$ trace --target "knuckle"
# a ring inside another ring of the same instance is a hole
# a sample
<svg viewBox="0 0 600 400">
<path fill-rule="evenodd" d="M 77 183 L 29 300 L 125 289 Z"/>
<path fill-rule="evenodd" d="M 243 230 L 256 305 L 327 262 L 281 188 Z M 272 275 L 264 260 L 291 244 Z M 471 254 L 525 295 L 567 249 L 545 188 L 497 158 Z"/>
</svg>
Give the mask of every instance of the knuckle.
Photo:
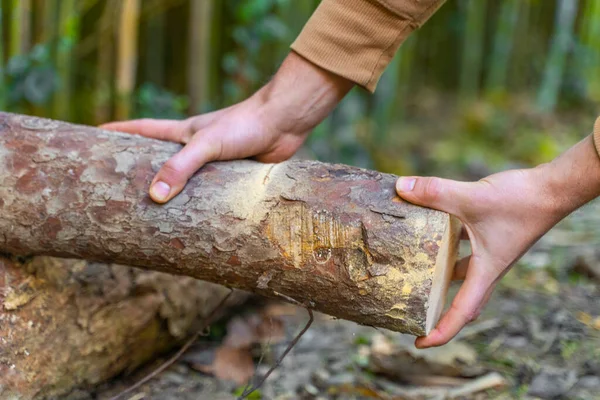
<svg viewBox="0 0 600 400">
<path fill-rule="evenodd" d="M 445 327 L 439 327 L 438 330 L 439 333 L 436 337 L 433 342 L 433 346 L 440 346 L 444 345 L 450 341 L 453 335 L 452 336 Z"/>
<path fill-rule="evenodd" d="M 425 183 L 423 187 L 423 195 L 431 201 L 435 201 L 439 199 L 441 191 L 441 180 L 438 178 L 431 177 L 433 178 L 425 178 Z"/>
<path fill-rule="evenodd" d="M 445 336 L 440 339 L 439 339 L 435 345 L 437 347 L 445 345 L 449 342 L 450 342 L 451 338 Z"/>
<path fill-rule="evenodd" d="M 467 312 L 465 315 L 467 323 L 470 323 L 475 321 L 479 318 L 480 314 L 480 311 L 476 310 L 472 310 L 474 311 Z"/>
<path fill-rule="evenodd" d="M 189 143 L 191 139 L 194 135 L 196 131 L 194 128 L 193 123 L 189 120 L 185 120 L 178 124 L 176 132 L 176 137 L 178 142 L 185 144 Z"/>
<path fill-rule="evenodd" d="M 221 138 L 217 138 L 210 140 L 210 141 L 207 145 L 207 157 L 210 161 L 223 159 L 224 149 L 223 142 L 219 139 Z"/>
<path fill-rule="evenodd" d="M 476 309 L 474 310 L 464 310 L 461 308 L 453 304 L 452 306 L 451 306 L 461 318 L 464 322 L 466 324 L 473 322 L 479 317 L 480 313 L 480 311 Z"/>
<path fill-rule="evenodd" d="M 184 166 L 179 163 L 176 159 L 169 159 L 162 167 L 160 173 L 170 178 L 175 179 L 180 177 L 185 174 L 185 170 Z"/>
</svg>

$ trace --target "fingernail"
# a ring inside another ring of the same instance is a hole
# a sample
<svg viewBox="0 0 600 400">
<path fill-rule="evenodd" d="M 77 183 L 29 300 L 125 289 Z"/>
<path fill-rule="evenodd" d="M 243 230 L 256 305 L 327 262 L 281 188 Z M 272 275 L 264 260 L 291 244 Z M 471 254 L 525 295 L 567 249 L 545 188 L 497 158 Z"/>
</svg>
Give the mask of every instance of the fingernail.
<svg viewBox="0 0 600 400">
<path fill-rule="evenodd" d="M 413 190 L 415 186 L 416 182 L 416 178 L 399 178 L 397 182 L 396 187 L 399 192 L 409 192 Z"/>
<path fill-rule="evenodd" d="M 160 181 L 154 184 L 151 189 L 151 193 L 153 198 L 159 201 L 166 201 L 169 195 L 171 188 L 167 183 Z"/>
</svg>

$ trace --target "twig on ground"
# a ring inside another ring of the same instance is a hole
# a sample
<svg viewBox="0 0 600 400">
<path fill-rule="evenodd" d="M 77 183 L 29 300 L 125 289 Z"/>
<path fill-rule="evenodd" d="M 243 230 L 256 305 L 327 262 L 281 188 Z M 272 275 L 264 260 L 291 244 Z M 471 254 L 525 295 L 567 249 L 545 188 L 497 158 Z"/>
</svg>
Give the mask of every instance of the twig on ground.
<svg viewBox="0 0 600 400">
<path fill-rule="evenodd" d="M 238 400 L 246 399 L 249 395 L 261 387 L 275 369 L 277 369 L 281 364 L 283 360 L 291 350 L 292 350 L 302 337 L 308 330 L 312 324 L 314 320 L 314 316 L 312 311 L 310 308 L 306 308 L 309 315 L 309 319 L 307 323 L 303 329 L 299 333 L 290 343 L 284 352 L 276 362 L 265 374 L 259 381 L 250 388 L 246 387 L 242 393 L 238 398 Z"/>
<path fill-rule="evenodd" d="M 492 372 L 480 377 L 472 380 L 461 387 L 449 389 L 448 392 L 449 399 L 468 397 L 467 396 L 490 389 L 499 388 L 506 386 L 507 382 L 501 375 L 496 372 Z"/>
<path fill-rule="evenodd" d="M 461 340 L 466 339 L 479 334 L 496 328 L 502 325 L 500 319 L 495 318 L 487 320 L 471 325 L 466 326 L 457 336 L 456 338 Z"/>
<path fill-rule="evenodd" d="M 491 389 L 498 389 L 506 386 L 507 382 L 501 375 L 495 372 L 491 372 L 483 376 L 469 380 L 468 382 L 458 387 L 451 388 L 422 386 L 409 388 L 401 387 L 395 387 L 391 390 L 395 392 L 393 400 L 413 400 L 425 398 L 444 399 L 471 398 L 474 394 Z"/>
<path fill-rule="evenodd" d="M 124 395 L 129 393 L 138 388 L 145 383 L 152 379 L 172 365 L 175 362 L 191 347 L 204 332 L 207 328 L 219 314 L 222 308 L 233 293 L 232 288 L 230 291 L 219 303 L 203 321 L 196 333 L 183 345 L 178 352 L 149 374 L 133 385 L 129 387 L 110 399 L 111 400 L 118 400 Z"/>
<path fill-rule="evenodd" d="M 256 376 L 256 372 L 261 365 L 265 355 L 265 347 L 270 347 L 271 343 L 272 335 L 270 334 L 267 342 L 265 346 L 261 344 L 261 353 L 253 376 L 249 379 L 244 388 L 242 392 L 243 393 L 245 393 L 249 389 L 252 382 L 255 378 Z M 271 331 L 270 331 L 272 334 L 273 326 L 273 319 L 270 315 L 269 319 L 271 327 Z"/>
</svg>

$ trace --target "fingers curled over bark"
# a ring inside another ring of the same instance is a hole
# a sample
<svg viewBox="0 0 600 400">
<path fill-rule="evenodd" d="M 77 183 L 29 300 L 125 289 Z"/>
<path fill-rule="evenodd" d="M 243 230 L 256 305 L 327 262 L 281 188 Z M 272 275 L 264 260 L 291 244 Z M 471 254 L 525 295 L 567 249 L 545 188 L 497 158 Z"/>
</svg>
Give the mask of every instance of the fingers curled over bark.
<svg viewBox="0 0 600 400">
<path fill-rule="evenodd" d="M 447 343 L 458 334 L 465 325 L 476 320 L 492 292 L 495 284 L 495 277 L 488 270 L 476 264 L 481 261 L 475 256 L 469 257 L 469 264 L 465 280 L 453 301 L 450 308 L 441 319 L 438 323 L 437 327 L 427 336 L 417 338 L 415 345 L 419 348 L 424 348 L 440 346 Z"/>
<path fill-rule="evenodd" d="M 150 195 L 153 200 L 159 203 L 166 203 L 182 191 L 188 181 L 194 174 L 199 169 L 208 162 L 217 160 L 221 157 L 222 145 L 219 139 L 211 139 L 210 135 L 204 135 L 196 134 L 186 146 L 178 153 L 166 162 L 159 171 L 153 180 L 150 190 Z"/>
<path fill-rule="evenodd" d="M 171 141 L 182 143 L 185 129 L 187 124 L 186 121 L 174 120 L 146 119 L 139 119 L 129 121 L 113 122 L 101 125 L 100 127 L 104 129 L 139 135 L 160 140 Z"/>
</svg>

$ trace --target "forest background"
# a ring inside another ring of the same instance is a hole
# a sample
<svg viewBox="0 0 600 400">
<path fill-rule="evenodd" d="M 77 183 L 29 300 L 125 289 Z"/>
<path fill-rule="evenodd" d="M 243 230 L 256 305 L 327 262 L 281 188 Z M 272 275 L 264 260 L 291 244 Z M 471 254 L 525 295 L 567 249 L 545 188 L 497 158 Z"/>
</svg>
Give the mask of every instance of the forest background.
<svg viewBox="0 0 600 400">
<path fill-rule="evenodd" d="M 311 137 L 306 147 L 308 157 L 377 169 L 398 174 L 436 174 L 451 178 L 476 179 L 495 171 L 546 162 L 590 132 L 600 99 L 600 0 L 451 0 L 405 43 L 386 72 L 374 96 L 357 87 Z M 289 46 L 319 3 L 311 0 L 0 0 L 0 109 L 93 125 L 113 120 L 143 117 L 180 118 L 228 106 L 249 96 L 270 78 L 289 50 Z"/>
</svg>

